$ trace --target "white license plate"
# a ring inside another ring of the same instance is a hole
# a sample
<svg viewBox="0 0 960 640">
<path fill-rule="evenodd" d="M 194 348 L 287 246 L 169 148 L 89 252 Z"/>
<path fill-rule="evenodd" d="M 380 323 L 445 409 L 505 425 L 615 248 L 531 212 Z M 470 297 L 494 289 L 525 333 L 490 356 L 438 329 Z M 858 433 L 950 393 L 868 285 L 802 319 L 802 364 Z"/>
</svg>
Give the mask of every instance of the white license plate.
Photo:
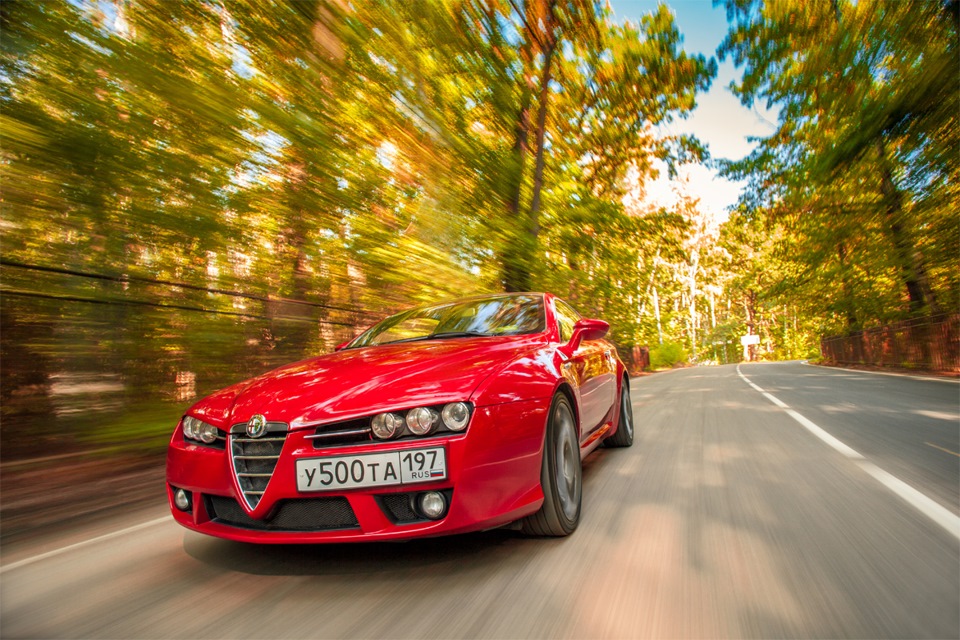
<svg viewBox="0 0 960 640">
<path fill-rule="evenodd" d="M 435 447 L 400 451 L 320 458 L 300 459 L 296 461 L 297 487 L 300 492 L 324 491 L 418 483 L 446 479 L 445 448 Z"/>
</svg>

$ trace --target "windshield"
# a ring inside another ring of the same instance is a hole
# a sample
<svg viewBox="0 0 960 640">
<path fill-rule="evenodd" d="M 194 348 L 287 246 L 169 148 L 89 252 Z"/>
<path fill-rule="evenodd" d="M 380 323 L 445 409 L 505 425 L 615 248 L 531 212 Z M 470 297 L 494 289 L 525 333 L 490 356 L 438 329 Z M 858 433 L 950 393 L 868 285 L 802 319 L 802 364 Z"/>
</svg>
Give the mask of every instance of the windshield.
<svg viewBox="0 0 960 640">
<path fill-rule="evenodd" d="M 351 343 L 348 348 L 376 345 L 395 342 L 460 337 L 532 334 L 542 332 L 545 326 L 543 297 L 534 295 L 506 295 L 497 297 L 472 300 L 411 310 L 389 317 L 368 330 Z"/>
</svg>

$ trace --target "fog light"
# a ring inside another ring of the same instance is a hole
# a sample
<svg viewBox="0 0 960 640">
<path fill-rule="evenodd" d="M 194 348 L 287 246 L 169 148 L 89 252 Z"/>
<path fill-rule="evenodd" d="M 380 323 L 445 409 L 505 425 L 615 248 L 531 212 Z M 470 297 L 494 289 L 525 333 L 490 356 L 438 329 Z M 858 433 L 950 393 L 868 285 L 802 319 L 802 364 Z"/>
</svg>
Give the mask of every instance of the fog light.
<svg viewBox="0 0 960 640">
<path fill-rule="evenodd" d="M 444 516 L 447 506 L 445 497 L 441 493 L 432 491 L 422 493 L 418 496 L 417 503 L 418 509 L 422 515 L 430 519 L 435 520 L 439 519 Z"/>
<path fill-rule="evenodd" d="M 189 494 L 183 489 L 176 489 L 174 493 L 174 504 L 179 509 L 186 512 L 190 510 L 191 502 Z"/>
</svg>

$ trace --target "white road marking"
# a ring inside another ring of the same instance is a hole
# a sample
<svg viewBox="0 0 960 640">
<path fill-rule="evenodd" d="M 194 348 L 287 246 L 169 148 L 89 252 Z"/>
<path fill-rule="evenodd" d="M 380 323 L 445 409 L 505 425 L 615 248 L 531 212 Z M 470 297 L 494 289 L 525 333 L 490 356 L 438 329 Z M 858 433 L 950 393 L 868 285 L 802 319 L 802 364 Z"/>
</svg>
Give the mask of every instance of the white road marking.
<svg viewBox="0 0 960 640">
<path fill-rule="evenodd" d="M 960 415 L 943 412 L 920 410 L 915 410 L 911 413 L 925 417 L 947 421 L 960 422 Z"/>
<path fill-rule="evenodd" d="M 906 483 L 866 460 L 863 455 L 840 441 L 810 420 L 752 382 L 741 372 L 739 364 L 736 368 L 739 377 L 751 387 L 759 392 L 817 437 L 844 456 L 853 461 L 863 470 L 905 501 L 960 540 L 960 517 Z"/>
<path fill-rule="evenodd" d="M 774 404 L 780 408 L 787 410 L 789 406 L 787 405 L 774 396 L 764 391 L 762 394 L 763 395 Z"/>
<path fill-rule="evenodd" d="M 925 444 L 932 447 L 955 456 L 960 457 L 960 453 L 957 453 L 951 450 L 945 448 L 938 445 L 933 444 L 929 442 L 925 442 Z"/>
<path fill-rule="evenodd" d="M 56 549 L 12 563 L 0 566 L 0 574 L 15 569 L 89 545 L 111 539 L 166 522 L 172 521 L 172 516 L 166 516 L 145 522 L 129 527 Z"/>
<path fill-rule="evenodd" d="M 860 462 L 860 467 L 895 493 L 949 532 L 960 538 L 960 519 L 951 512 L 909 485 L 873 464 L 866 461 Z"/>
<path fill-rule="evenodd" d="M 858 460 L 863 460 L 864 458 L 860 453 L 845 444 L 824 430 L 801 414 L 792 409 L 785 409 L 787 414 L 824 442 L 849 459 Z"/>
<path fill-rule="evenodd" d="M 841 371 L 879 375 L 902 377 L 919 380 L 943 382 L 952 383 L 956 384 L 960 383 L 960 378 L 938 377 L 925 376 L 906 373 L 890 372 L 886 372 L 867 370 L 845 368 L 812 364 L 805 360 L 800 363 L 807 366 L 836 371 Z"/>
</svg>

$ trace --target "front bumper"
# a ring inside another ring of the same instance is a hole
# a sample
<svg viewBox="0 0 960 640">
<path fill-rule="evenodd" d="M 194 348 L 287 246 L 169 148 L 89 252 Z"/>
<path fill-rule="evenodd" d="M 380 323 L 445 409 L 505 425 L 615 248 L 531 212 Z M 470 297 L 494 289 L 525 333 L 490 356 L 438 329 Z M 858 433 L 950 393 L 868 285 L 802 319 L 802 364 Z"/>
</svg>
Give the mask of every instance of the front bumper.
<svg viewBox="0 0 960 640">
<path fill-rule="evenodd" d="M 385 443 L 367 443 L 318 449 L 307 437 L 312 428 L 289 431 L 272 475 L 256 507 L 251 510 L 242 498 L 228 451 L 185 443 L 178 428 L 169 446 L 167 460 L 167 494 L 174 520 L 189 529 L 217 537 L 256 543 L 306 543 L 393 540 L 453 534 L 498 527 L 535 512 L 543 501 L 540 479 L 543 439 L 550 398 L 477 408 L 466 433 Z M 447 471 L 446 479 L 405 485 L 322 492 L 300 492 L 296 484 L 296 459 L 425 448 L 433 446 L 445 448 Z M 440 491 L 449 499 L 447 513 L 441 520 L 427 520 L 411 509 L 410 500 L 423 491 Z M 179 510 L 173 503 L 174 490 L 185 489 L 192 501 L 188 511 Z"/>
</svg>

